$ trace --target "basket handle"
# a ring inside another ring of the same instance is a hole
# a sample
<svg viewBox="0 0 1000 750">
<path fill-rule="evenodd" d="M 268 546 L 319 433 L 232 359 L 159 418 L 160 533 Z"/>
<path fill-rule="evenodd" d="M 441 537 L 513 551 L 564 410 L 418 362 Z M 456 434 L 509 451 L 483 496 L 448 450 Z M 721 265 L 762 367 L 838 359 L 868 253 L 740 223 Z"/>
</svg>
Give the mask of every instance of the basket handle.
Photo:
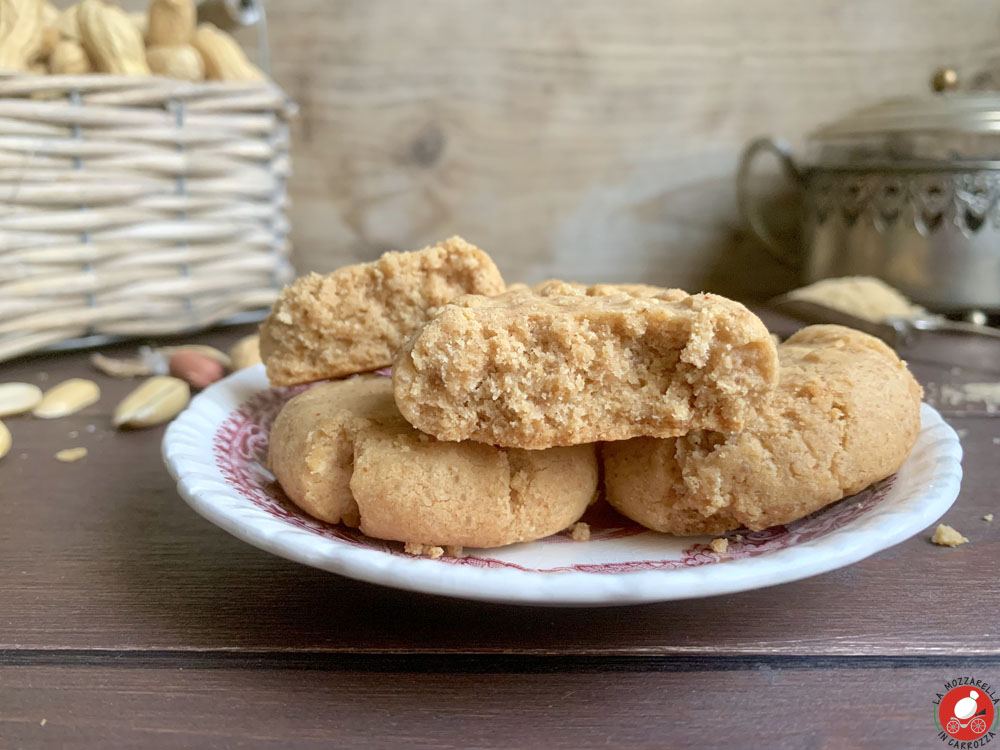
<svg viewBox="0 0 1000 750">
<path fill-rule="evenodd" d="M 762 137 L 754 140 L 747 145 L 741 155 L 737 175 L 737 192 L 740 212 L 744 220 L 758 240 L 765 246 L 771 256 L 784 265 L 796 268 L 801 267 L 801 258 L 796 248 L 789 248 L 779 241 L 767 225 L 759 209 L 757 202 L 753 200 L 749 186 L 752 165 L 757 156 L 765 152 L 770 153 L 777 157 L 786 176 L 801 190 L 804 185 L 803 174 L 793 157 L 790 147 L 783 141 L 767 137 Z"/>
</svg>

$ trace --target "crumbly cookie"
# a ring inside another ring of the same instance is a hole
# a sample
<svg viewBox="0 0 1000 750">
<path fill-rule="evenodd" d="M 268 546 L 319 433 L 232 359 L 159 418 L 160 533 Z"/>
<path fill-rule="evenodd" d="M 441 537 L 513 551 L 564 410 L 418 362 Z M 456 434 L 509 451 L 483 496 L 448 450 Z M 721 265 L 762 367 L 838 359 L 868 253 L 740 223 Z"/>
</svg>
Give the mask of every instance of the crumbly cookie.
<svg viewBox="0 0 1000 750">
<path fill-rule="evenodd" d="M 291 385 L 338 377 L 388 366 L 402 343 L 444 304 L 466 293 L 491 295 L 503 292 L 506 286 L 495 264 L 486 253 L 456 236 L 418 252 L 388 252 L 375 262 L 344 267 L 328 275 L 308 274 L 285 288 L 261 328 L 260 349 L 272 385 Z"/>
<path fill-rule="evenodd" d="M 789 292 L 787 297 L 816 303 L 837 309 L 859 317 L 874 321 L 881 321 L 889 317 L 915 318 L 927 314 L 926 310 L 912 303 L 897 290 L 882 280 L 872 277 L 857 276 L 825 279 Z"/>
<path fill-rule="evenodd" d="M 269 462 L 287 496 L 311 515 L 326 521 L 357 526 L 370 536 L 429 547 L 492 547 L 542 538 L 566 528 L 578 520 L 597 493 L 598 475 L 595 445 L 584 445 L 540 451 L 509 450 L 473 442 L 440 442 L 412 428 L 399 413 L 393 401 L 391 380 L 369 375 L 319 385 L 289 400 L 277 418 L 270 432 Z"/>
<path fill-rule="evenodd" d="M 718 534 L 744 526 L 754 531 L 796 520 L 832 502 L 855 493 L 895 472 L 907 457 L 919 433 L 921 388 L 893 351 L 877 338 L 841 326 L 820 325 L 804 328 L 778 347 L 781 364 L 780 384 L 766 407 L 743 431 L 731 435 L 702 430 L 674 439 L 640 438 L 601 445 L 606 499 L 621 513 L 652 529 L 681 535 Z"/>
<path fill-rule="evenodd" d="M 700 428 L 730 431 L 742 428 L 777 384 L 777 349 L 761 321 L 741 304 L 710 294 L 691 295 L 639 285 L 589 287 L 549 281 L 535 290 L 519 289 L 491 298 L 471 294 L 445 307 L 402 348 L 394 361 L 393 376 L 396 402 L 405 418 L 417 428 L 443 440 L 474 440 L 502 446 L 536 449 L 647 435 L 667 438 Z"/>
<path fill-rule="evenodd" d="M 604 297 L 617 295 L 623 293 L 633 297 L 644 298 L 653 298 L 665 301 L 678 301 L 690 295 L 686 291 L 674 288 L 666 288 L 638 283 L 626 283 L 616 284 L 602 283 L 588 286 L 580 283 L 551 279 L 529 287 L 534 293 L 544 297 L 565 296 L 589 296 Z"/>
</svg>

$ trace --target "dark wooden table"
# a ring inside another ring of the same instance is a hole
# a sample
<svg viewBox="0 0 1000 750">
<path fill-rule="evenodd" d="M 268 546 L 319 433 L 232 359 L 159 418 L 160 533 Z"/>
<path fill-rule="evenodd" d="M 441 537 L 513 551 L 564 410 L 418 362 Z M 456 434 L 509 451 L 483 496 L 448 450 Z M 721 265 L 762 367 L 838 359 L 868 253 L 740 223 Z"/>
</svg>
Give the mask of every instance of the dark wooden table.
<svg viewBox="0 0 1000 750">
<path fill-rule="evenodd" d="M 1000 421 L 980 406 L 946 416 L 963 435 L 965 479 L 961 496 L 945 518 L 972 541 L 952 550 L 929 544 L 930 530 L 846 569 L 770 589 L 702 600 L 605 609 L 520 608 L 445 599 L 378 588 L 285 561 L 242 543 L 201 519 L 180 500 L 159 456 L 162 428 L 121 434 L 110 429 L 109 412 L 133 383 L 93 372 L 84 352 L 30 358 L 0 366 L 0 379 L 51 384 L 70 376 L 92 377 L 104 388 L 99 404 L 57 422 L 9 417 L 15 445 L 0 467 L 0 748 L 520 747 L 885 748 L 945 747 L 935 736 L 931 704 L 945 681 L 966 674 L 1000 685 L 998 618 L 1000 555 Z M 1000 346 L 970 339 L 941 338 L 906 353 L 923 384 L 1000 381 Z M 84 444 L 90 455 L 75 464 L 58 463 L 55 451 Z M 232 330 L 187 339 L 224 346 L 247 331 Z M 788 321 L 770 320 L 780 332 L 790 332 Z"/>
</svg>

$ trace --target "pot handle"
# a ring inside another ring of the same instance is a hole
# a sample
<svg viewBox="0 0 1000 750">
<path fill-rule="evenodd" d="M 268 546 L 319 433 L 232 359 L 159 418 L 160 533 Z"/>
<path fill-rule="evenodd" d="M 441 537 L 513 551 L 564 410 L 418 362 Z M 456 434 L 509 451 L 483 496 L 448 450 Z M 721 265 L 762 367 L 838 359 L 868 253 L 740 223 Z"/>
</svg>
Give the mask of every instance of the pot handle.
<svg viewBox="0 0 1000 750">
<path fill-rule="evenodd" d="M 783 141 L 767 137 L 760 137 L 747 144 L 741 155 L 736 179 L 739 208 L 741 215 L 754 234 L 776 260 L 785 265 L 795 268 L 801 267 L 801 259 L 796 249 L 783 246 L 768 227 L 750 193 L 749 182 L 753 160 L 763 152 L 768 152 L 777 157 L 787 177 L 800 189 L 804 186 L 803 174 L 794 160 L 790 147 Z"/>
</svg>

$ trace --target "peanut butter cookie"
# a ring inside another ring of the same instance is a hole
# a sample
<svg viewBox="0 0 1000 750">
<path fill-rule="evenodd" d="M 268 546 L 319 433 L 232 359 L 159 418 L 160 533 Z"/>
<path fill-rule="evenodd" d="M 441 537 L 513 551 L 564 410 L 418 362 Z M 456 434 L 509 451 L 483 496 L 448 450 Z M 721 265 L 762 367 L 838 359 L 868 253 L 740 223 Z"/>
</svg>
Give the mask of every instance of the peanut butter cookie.
<svg viewBox="0 0 1000 750">
<path fill-rule="evenodd" d="M 439 307 L 465 293 L 492 295 L 505 291 L 505 284 L 494 263 L 486 253 L 456 236 L 418 252 L 388 252 L 375 262 L 344 267 L 328 275 L 308 274 L 285 288 L 261 328 L 260 349 L 270 382 L 275 385 L 292 385 L 368 371 L 388 366 L 405 339 L 416 331 Z"/>
<path fill-rule="evenodd" d="M 368 536 L 405 542 L 411 547 L 491 547 L 543 538 L 576 523 L 596 494 L 599 473 L 593 444 L 539 451 L 509 450 L 473 442 L 441 442 L 412 428 L 396 410 L 389 378 L 366 375 L 316 386 L 289 401 L 278 416 L 270 433 L 269 462 L 285 493 L 305 511 L 322 520 L 357 526 Z"/>
<path fill-rule="evenodd" d="M 744 526 L 752 530 L 789 523 L 894 473 L 907 457 L 919 433 L 921 388 L 895 353 L 880 340 L 846 327 L 823 325 L 804 328 L 778 347 L 781 364 L 780 384 L 769 402 L 743 431 L 728 435 L 703 429 L 675 439 L 640 438 L 601 445 L 606 499 L 621 513 L 652 529 L 680 535 L 717 534 Z"/>
<path fill-rule="evenodd" d="M 692 295 L 640 285 L 587 287 L 563 282 L 548 282 L 533 289 L 521 288 L 493 298 L 472 294 L 444 307 L 400 351 L 393 363 L 395 400 L 403 416 L 417 428 L 442 440 L 474 440 L 502 446 L 536 449 L 642 436 L 668 437 L 703 428 L 735 432 L 753 417 L 776 385 L 778 366 L 775 346 L 762 322 L 741 304 L 712 294 Z"/>
</svg>

